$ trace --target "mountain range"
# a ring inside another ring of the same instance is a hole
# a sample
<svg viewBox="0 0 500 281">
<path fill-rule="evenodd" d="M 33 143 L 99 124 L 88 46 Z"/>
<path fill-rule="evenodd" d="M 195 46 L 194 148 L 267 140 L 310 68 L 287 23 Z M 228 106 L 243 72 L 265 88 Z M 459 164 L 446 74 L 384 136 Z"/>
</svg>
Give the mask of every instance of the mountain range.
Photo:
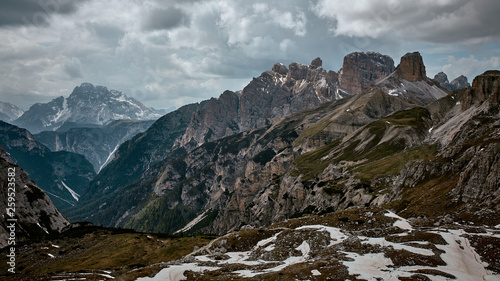
<svg viewBox="0 0 500 281">
<path fill-rule="evenodd" d="M 90 220 L 99 224 L 130 227 L 143 231 L 173 232 L 181 229 L 221 234 L 236 230 L 246 225 L 261 226 L 310 212 L 321 212 L 346 208 L 351 206 L 380 205 L 397 202 L 405 187 L 396 183 L 414 175 L 404 169 L 413 167 L 413 162 L 439 156 L 449 143 L 437 144 L 434 135 L 443 130 L 440 126 L 452 126 L 443 120 L 460 118 L 456 108 L 469 97 L 463 93 L 453 93 L 427 77 L 424 63 L 419 53 L 407 53 L 391 74 L 378 78 L 356 95 L 348 94 L 343 88 L 335 72 L 322 70 L 319 58 L 308 66 L 293 63 L 287 68 L 279 64 L 252 81 L 241 93 L 225 92 L 220 98 L 186 106 L 161 118 L 146 131 L 125 143 L 117 150 L 115 159 L 92 181 L 80 204 L 69 211 L 69 217 L 78 220 Z M 385 174 L 373 174 L 368 170 L 359 171 L 363 166 L 373 167 L 391 156 L 405 158 Z M 414 185 L 426 183 L 428 175 L 414 180 Z M 430 178 L 438 178 L 447 173 L 443 170 L 434 172 Z M 291 97 L 286 103 L 278 103 L 280 96 Z"/>
<path fill-rule="evenodd" d="M 397 277 L 401 280 L 465 279 L 494 278 L 500 273 L 499 250 L 488 245 L 498 245 L 500 166 L 500 71 L 488 71 L 476 77 L 470 87 L 464 77 L 450 83 L 443 73 L 428 79 L 422 56 L 417 52 L 404 54 L 396 68 L 390 57 L 371 52 L 347 54 L 340 72 L 324 70 L 320 57 L 307 64 L 293 63 L 288 66 L 278 63 L 253 80 L 240 92 L 225 91 L 220 97 L 184 106 L 150 123 L 134 121 L 115 121 L 106 125 L 70 119 L 54 125 L 55 132 L 46 132 L 33 136 L 26 130 L 1 122 L 1 139 L 6 151 L 0 154 L 10 165 L 19 164 L 49 194 L 58 190 L 77 197 L 72 207 L 58 206 L 70 220 L 157 233 L 172 233 L 185 236 L 213 234 L 220 237 L 179 260 L 168 264 L 124 264 L 99 254 L 98 267 L 87 264 L 82 271 L 70 273 L 61 272 L 67 262 L 79 263 L 81 253 L 90 253 L 97 237 L 103 237 L 112 244 L 133 245 L 137 251 L 151 252 L 153 248 L 171 249 L 174 242 L 148 234 L 132 233 L 111 234 L 118 231 L 77 226 L 68 230 L 65 219 L 51 229 L 60 235 L 24 248 L 21 260 L 31 270 L 28 260 L 51 240 L 63 245 L 56 255 L 35 258 L 36 263 L 65 278 L 78 278 L 91 274 L 99 278 L 133 280 L 140 276 L 157 276 L 139 280 L 161 280 L 171 275 L 199 280 L 258 279 L 287 280 L 291 278 L 335 280 Z M 70 152 L 51 152 L 52 148 L 79 151 L 93 161 L 93 166 L 83 156 Z M 55 185 L 44 188 L 40 174 Z M 88 241 L 74 246 L 75 237 Z M 124 251 L 114 247 L 115 255 Z M 36 140 L 47 142 L 50 149 Z"/>
</svg>

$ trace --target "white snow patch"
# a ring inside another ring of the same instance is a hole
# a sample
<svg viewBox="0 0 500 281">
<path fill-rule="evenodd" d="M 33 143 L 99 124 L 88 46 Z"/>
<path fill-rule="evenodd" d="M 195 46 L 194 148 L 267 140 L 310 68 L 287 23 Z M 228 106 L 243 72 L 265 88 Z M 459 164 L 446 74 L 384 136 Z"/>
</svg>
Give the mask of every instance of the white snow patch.
<svg viewBox="0 0 500 281">
<path fill-rule="evenodd" d="M 303 241 L 303 243 L 295 249 L 301 251 L 303 256 L 304 257 L 308 256 L 310 252 L 310 248 L 309 244 L 305 241 Z"/>
<path fill-rule="evenodd" d="M 120 145 L 119 143 L 109 155 L 106 160 L 101 166 L 98 171 L 99 174 L 100 172 L 113 158 L 112 158 L 119 147 Z"/>
<path fill-rule="evenodd" d="M 63 181 L 61 181 L 62 185 L 69 191 L 73 198 L 77 201 L 79 201 L 79 199 L 80 195 L 67 186 Z"/>
<path fill-rule="evenodd" d="M 346 253 L 348 257 L 354 259 L 354 261 L 345 261 L 344 264 L 348 269 L 350 275 L 355 275 L 357 279 L 374 280 L 379 280 L 380 277 L 382 281 L 383 280 L 398 280 L 398 274 L 396 274 L 395 269 L 391 267 L 393 264 L 391 259 L 385 257 L 383 253 L 379 253 L 371 254 L 360 255 L 356 253 Z"/>
<path fill-rule="evenodd" d="M 392 96 L 399 96 L 398 92 L 397 94 L 397 89 L 393 89 L 389 90 L 388 94 Z"/>
<path fill-rule="evenodd" d="M 151 278 L 149 277 L 138 278 L 137 281 L 174 281 L 187 280 L 187 276 L 184 276 L 185 271 L 202 272 L 208 270 L 216 270 L 217 268 L 199 266 L 194 263 L 190 263 L 186 264 L 178 265 L 173 265 L 160 271 L 158 274 Z"/>
<path fill-rule="evenodd" d="M 327 87 L 327 82 L 325 78 L 326 77 L 322 77 L 321 80 L 318 81 L 317 84 L 318 87 L 323 88 Z"/>
<path fill-rule="evenodd" d="M 434 128 L 432 127 L 427 131 L 430 133 L 431 133 Z"/>
<path fill-rule="evenodd" d="M 394 224 L 394 226 L 401 228 L 401 229 L 410 231 L 413 230 L 413 227 L 409 224 L 407 220 L 397 215 L 392 212 L 388 212 L 388 213 L 383 214 L 388 217 L 392 217 L 398 219 Z"/>
<path fill-rule="evenodd" d="M 435 246 L 446 252 L 440 256 L 447 265 L 438 267 L 436 269 L 449 273 L 457 277 L 457 280 L 499 280 L 494 278 L 493 273 L 487 271 L 481 261 L 480 257 L 469 243 L 468 239 L 461 236 L 467 234 L 462 230 L 449 230 L 449 232 L 436 232 L 439 234 L 445 239 L 448 245 L 437 245 Z"/>
<path fill-rule="evenodd" d="M 48 234 L 50 233 L 45 229 L 47 228 L 42 227 L 37 221 L 37 225 Z"/>
<path fill-rule="evenodd" d="M 461 103 L 462 102 L 458 101 L 457 100 L 456 105 L 460 105 Z"/>
<path fill-rule="evenodd" d="M 115 279 L 116 278 L 108 274 L 97 273 L 96 275 L 97 275 L 107 278 L 111 279 Z"/>
<path fill-rule="evenodd" d="M 53 259 L 55 258 L 55 256 L 49 253 L 47 255 Z"/>
<path fill-rule="evenodd" d="M 173 233 L 175 234 L 179 233 L 184 232 L 190 229 L 202 220 L 207 216 L 206 214 L 208 210 L 199 215 L 185 226 L 182 229 L 178 230 L 175 232 Z"/>
<path fill-rule="evenodd" d="M 330 233 L 330 236 L 333 241 L 331 242 L 329 246 L 334 246 L 332 245 L 338 244 L 347 239 L 348 237 L 344 233 L 343 234 L 339 228 L 332 227 L 320 225 L 311 225 L 307 226 L 303 226 L 296 229 L 298 230 L 311 228 L 316 229 L 318 229 L 318 231 L 326 231 Z"/>
<path fill-rule="evenodd" d="M 259 241 L 254 248 L 255 249 L 265 246 L 276 240 L 278 235 L 282 233 L 280 232 L 276 234 L 269 238 Z"/>
<path fill-rule="evenodd" d="M 316 270 L 312 270 L 311 272 L 313 276 L 320 276 L 321 274 L 321 272 L 315 269 Z"/>
<path fill-rule="evenodd" d="M 52 244 L 51 246 L 55 248 L 60 248 L 60 246 Z"/>
<path fill-rule="evenodd" d="M 275 246 L 274 245 L 271 245 L 267 246 L 264 250 L 269 252 L 274 250 L 275 248 Z"/>
<path fill-rule="evenodd" d="M 363 240 L 363 244 L 379 245 L 383 247 L 392 247 L 397 250 L 407 250 L 407 251 L 421 255 L 429 256 L 433 256 L 434 254 L 432 250 L 414 247 L 397 243 L 395 243 L 388 241 L 383 237 L 379 238 L 376 238 L 358 237 Z"/>
</svg>

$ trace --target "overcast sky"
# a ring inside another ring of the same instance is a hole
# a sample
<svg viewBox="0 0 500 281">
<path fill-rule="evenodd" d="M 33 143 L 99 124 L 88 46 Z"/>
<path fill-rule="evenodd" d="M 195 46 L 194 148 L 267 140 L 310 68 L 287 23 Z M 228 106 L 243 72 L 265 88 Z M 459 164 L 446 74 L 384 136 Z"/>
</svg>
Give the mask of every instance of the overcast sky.
<svg viewBox="0 0 500 281">
<path fill-rule="evenodd" d="M 283 0 L 278 1 L 202 0 L 109 0 L 105 1 L 89 0 L 81 1 L 59 0 L 0 0 L 0 100 L 13 103 L 25 109 L 37 102 L 47 102 L 58 96 L 69 96 L 75 86 L 88 82 L 121 91 L 155 108 L 170 108 L 218 96 L 225 90 L 240 90 L 254 77 L 271 68 L 275 62 L 289 63 L 296 62 L 308 64 L 316 57 L 322 57 L 324 69 L 337 71 L 341 68 L 343 57 L 352 51 L 376 51 L 393 57 L 397 66 L 401 56 L 408 52 L 421 51 L 427 70 L 427 75 L 432 78 L 439 70 L 447 73 L 450 81 L 463 73 L 470 80 L 487 69 L 500 69 L 500 1 L 496 0 L 390 0 L 319 0 L 315 1 Z"/>
</svg>

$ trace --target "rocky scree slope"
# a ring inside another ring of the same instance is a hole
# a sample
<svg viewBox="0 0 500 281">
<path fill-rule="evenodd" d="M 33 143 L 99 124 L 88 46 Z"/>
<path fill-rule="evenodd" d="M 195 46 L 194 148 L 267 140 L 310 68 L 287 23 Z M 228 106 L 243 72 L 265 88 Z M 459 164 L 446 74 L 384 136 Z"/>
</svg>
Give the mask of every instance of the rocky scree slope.
<svg viewBox="0 0 500 281">
<path fill-rule="evenodd" d="M 62 151 L 58 152 L 53 152 L 45 146 L 35 140 L 32 134 L 26 130 L 0 121 L 0 142 L 9 154 L 14 163 L 23 167 L 33 181 L 50 197 L 52 201 L 59 209 L 63 210 L 76 204 L 90 182 L 96 175 L 91 163 L 83 156 L 75 153 Z"/>
<path fill-rule="evenodd" d="M 0 144 L 0 210 L 2 210 L 0 233 L 0 248 L 8 247 L 8 239 L 10 236 L 10 230 L 6 227 L 11 223 L 6 220 L 12 218 L 7 214 L 12 212 L 16 220 L 16 243 L 20 243 L 29 241 L 33 241 L 47 235 L 58 233 L 69 224 L 68 222 L 59 211 L 52 203 L 48 196 L 30 179 L 25 171 L 14 163 L 4 148 Z M 15 211 L 8 209 L 8 194 L 15 193 Z M 9 173 L 15 173 L 15 191 L 9 189 Z"/>
<path fill-rule="evenodd" d="M 109 90 L 105 87 L 101 86 L 95 86 L 89 83 L 84 83 L 75 88 L 68 98 L 62 96 L 55 99 L 48 103 L 38 103 L 34 105 L 20 117 L 12 123 L 15 125 L 27 129 L 34 134 L 44 131 L 51 131 L 57 129 L 67 122 L 82 124 L 90 124 L 105 125 L 112 121 L 125 119 L 134 120 L 156 120 L 164 114 L 164 111 L 158 110 L 144 106 L 141 102 L 127 96 L 121 92 L 113 90 Z"/>
</svg>

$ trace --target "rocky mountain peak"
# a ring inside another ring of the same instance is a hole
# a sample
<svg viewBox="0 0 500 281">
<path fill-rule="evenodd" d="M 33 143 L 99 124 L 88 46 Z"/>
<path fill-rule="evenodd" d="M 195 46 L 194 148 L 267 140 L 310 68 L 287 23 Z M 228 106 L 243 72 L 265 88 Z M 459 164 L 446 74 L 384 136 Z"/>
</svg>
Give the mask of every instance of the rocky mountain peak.
<svg viewBox="0 0 500 281">
<path fill-rule="evenodd" d="M 433 80 L 434 80 L 440 84 L 440 86 L 441 86 L 451 91 L 459 89 L 462 89 L 467 87 L 470 86 L 467 79 L 468 78 L 463 75 L 462 75 L 458 77 L 451 82 L 450 83 L 447 76 L 444 72 L 440 72 L 435 75 Z"/>
<path fill-rule="evenodd" d="M 276 73 L 278 73 L 282 75 L 286 75 L 288 74 L 288 70 L 286 66 L 281 63 L 275 63 L 272 68 L 272 71 Z"/>
<path fill-rule="evenodd" d="M 391 57 L 375 52 L 356 52 L 349 54 L 344 57 L 343 66 L 339 73 L 339 83 L 342 88 L 351 94 L 355 94 L 359 93 L 369 85 L 379 81 L 394 71 L 394 62 Z"/>
<path fill-rule="evenodd" d="M 414 52 L 412 53 L 408 53 L 404 55 L 401 59 L 400 63 L 396 70 L 405 80 L 413 82 L 417 81 L 426 80 L 426 72 L 424 63 L 422 58 L 419 52 Z"/>
<path fill-rule="evenodd" d="M 70 96 L 66 98 L 62 96 L 55 99 L 48 103 L 42 104 L 40 103 L 33 106 L 13 123 L 16 125 L 27 129 L 33 133 L 55 130 L 67 122 L 82 124 L 104 125 L 116 120 L 155 120 L 161 117 L 165 111 L 147 107 L 143 104 L 135 99 L 127 96 L 120 91 L 110 90 L 106 87 L 102 86 L 95 86 L 90 83 L 83 83 L 79 86 L 75 87 Z"/>
<path fill-rule="evenodd" d="M 470 85 L 467 78 L 463 75 L 460 76 L 450 82 L 450 85 L 453 87 L 454 91 L 456 89 L 460 89 L 465 88 L 470 86 Z"/>
<path fill-rule="evenodd" d="M 12 121 L 20 117 L 24 112 L 23 110 L 16 106 L 12 104 L 0 101 L 0 120 L 8 122 Z"/>
<path fill-rule="evenodd" d="M 434 80 L 435 80 L 442 86 L 446 88 L 448 87 L 444 86 L 449 84 L 449 81 L 447 75 L 443 72 L 439 72 L 434 76 Z"/>
<path fill-rule="evenodd" d="M 474 104 L 481 103 L 488 100 L 492 103 L 498 103 L 500 100 L 500 71 L 496 70 L 491 70 L 485 72 L 474 79 L 471 87 L 467 91 L 462 105 L 462 109 L 465 110 Z"/>
<path fill-rule="evenodd" d="M 310 63 L 311 68 L 315 68 L 322 67 L 322 60 L 318 57 L 316 58 L 313 60 L 312 59 L 311 65 Z"/>
</svg>

